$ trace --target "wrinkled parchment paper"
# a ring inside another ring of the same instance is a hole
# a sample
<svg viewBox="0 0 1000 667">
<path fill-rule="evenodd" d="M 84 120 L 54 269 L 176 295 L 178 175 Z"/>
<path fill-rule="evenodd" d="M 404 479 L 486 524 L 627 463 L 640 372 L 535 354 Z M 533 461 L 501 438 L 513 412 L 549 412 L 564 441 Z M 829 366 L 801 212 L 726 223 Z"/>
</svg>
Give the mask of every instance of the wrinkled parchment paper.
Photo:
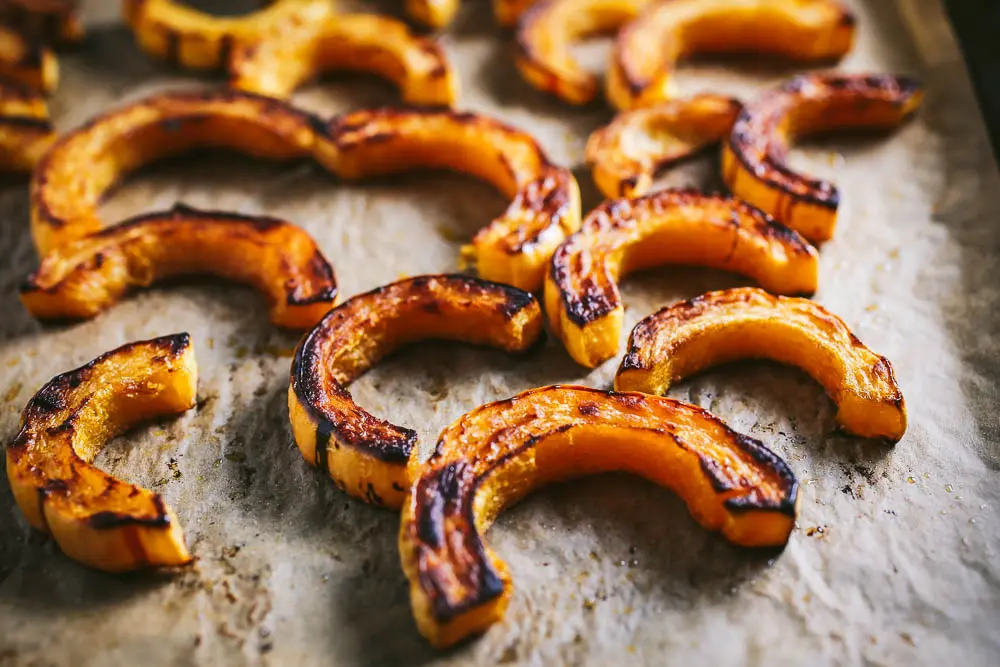
<svg viewBox="0 0 1000 667">
<path fill-rule="evenodd" d="M 698 526 L 672 494 L 631 476 L 604 476 L 544 490 L 500 518 L 489 539 L 511 566 L 516 589 L 507 617 L 482 638 L 441 654 L 429 648 L 415 630 L 397 554 L 397 516 L 352 500 L 302 459 L 289 434 L 285 400 L 290 351 L 297 339 L 269 326 L 262 299 L 248 288 L 195 282 L 138 294 L 89 323 L 44 330 L 25 314 L 15 286 L 37 263 L 29 238 L 26 187 L 13 181 L 0 189 L 0 439 L 10 441 L 22 406 L 44 381 L 124 342 L 185 330 L 194 336 L 201 373 L 198 409 L 111 442 L 97 462 L 116 475 L 157 489 L 178 512 L 197 562 L 176 572 L 110 576 L 79 567 L 23 521 L 5 484 L 0 485 L 0 665 L 724 664 L 1000 664 L 1000 432 L 997 421 L 1000 338 L 1000 180 L 957 48 L 935 0 L 853 2 L 860 16 L 858 45 L 840 68 L 916 73 L 927 82 L 927 104 L 916 120 L 889 137 L 842 139 L 802 147 L 793 163 L 839 183 L 844 195 L 836 238 L 822 248 L 820 301 L 845 318 L 863 340 L 895 363 L 912 419 L 907 436 L 893 448 L 833 433 L 833 408 L 816 383 L 795 370 L 762 363 L 738 364 L 678 384 L 671 395 L 702 405 L 786 457 L 803 483 L 799 525 L 783 554 L 736 549 Z M 174 203 L 284 216 L 307 229 L 323 246 L 347 295 L 408 275 L 457 269 L 458 247 L 505 206 L 492 188 L 456 174 L 422 174 L 345 187 L 315 169 L 253 164 L 237 157 L 198 157 L 155 168 L 127 185 L 104 207 L 108 221 Z M 526 360 L 454 345 L 421 344 L 390 360 L 354 385 L 357 401 L 377 413 L 418 429 L 425 453 L 441 428 L 472 407 L 537 385 L 570 381 L 608 388 L 618 359 L 587 375 L 553 342 Z M 531 131 L 558 162 L 580 166 L 587 133 L 611 117 L 601 104 L 577 110 L 531 90 L 515 73 L 506 36 L 493 25 L 486 2 L 469 0 L 446 40 L 461 73 L 464 107 L 485 111 Z M 220 83 L 162 67 L 137 51 L 112 2 L 86 4 L 91 36 L 81 52 L 62 56 L 64 77 L 52 105 L 60 129 L 73 128 L 95 113 L 166 87 Z M 739 277 L 709 270 L 672 268 L 630 277 L 624 283 L 628 327 L 662 305 L 709 290 L 744 284 Z M 747 96 L 791 73 L 790 68 L 734 62 L 685 65 L 680 81 L 686 91 L 713 88 Z M 336 76 L 297 95 L 296 102 L 325 113 L 397 101 L 397 91 L 366 76 Z M 717 187 L 713 156 L 672 172 L 665 183 Z M 587 171 L 577 167 L 587 209 L 599 201 Z"/>
</svg>

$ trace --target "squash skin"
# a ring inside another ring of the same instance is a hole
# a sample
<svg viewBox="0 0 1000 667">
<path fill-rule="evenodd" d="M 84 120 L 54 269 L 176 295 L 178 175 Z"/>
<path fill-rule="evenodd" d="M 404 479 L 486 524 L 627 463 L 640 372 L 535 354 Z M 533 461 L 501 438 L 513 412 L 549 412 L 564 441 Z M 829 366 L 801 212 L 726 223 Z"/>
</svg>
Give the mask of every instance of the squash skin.
<svg viewBox="0 0 1000 667">
<path fill-rule="evenodd" d="M 0 170 L 11 172 L 31 172 L 55 140 L 56 134 L 50 119 L 47 103 L 40 92 L 17 84 L 0 81 Z"/>
<path fill-rule="evenodd" d="M 675 382 L 715 365 L 741 359 L 762 358 L 798 366 L 811 375 L 823 386 L 838 408 L 836 419 L 841 428 L 856 435 L 896 442 L 904 435 L 907 423 L 905 402 L 889 360 L 873 352 L 857 339 L 842 320 L 814 302 L 804 299 L 775 296 L 755 288 L 738 288 L 708 293 L 663 309 L 637 324 L 629 338 L 628 349 L 615 378 L 615 390 L 663 394 Z"/>
<path fill-rule="evenodd" d="M 506 565 L 489 547 L 483 536 L 499 512 L 544 484 L 601 472 L 626 470 L 678 492 L 694 518 L 707 529 L 720 532 L 734 544 L 753 547 L 785 545 L 794 525 L 798 498 L 796 477 L 782 460 L 756 440 L 734 432 L 707 411 L 679 401 L 635 393 L 605 392 L 585 387 L 553 386 L 530 390 L 503 401 L 488 404 L 467 413 L 442 432 L 433 455 L 425 464 L 411 458 L 412 487 L 403 506 L 399 540 L 401 563 L 410 584 L 411 603 L 419 631 L 436 647 L 447 647 L 502 620 L 513 589 Z"/>
<path fill-rule="evenodd" d="M 269 300 L 271 321 L 278 326 L 293 329 L 308 329 L 317 323 L 337 302 L 338 292 L 333 269 L 308 233 L 288 222 L 264 216 L 248 216 L 217 211 L 204 211 L 178 204 L 171 210 L 140 215 L 59 248 L 45 256 L 39 269 L 21 285 L 21 300 L 35 318 L 64 320 L 91 318 L 115 304 L 135 286 L 145 287 L 167 277 L 195 274 L 210 274 L 256 286 Z"/>
<path fill-rule="evenodd" d="M 572 44 L 591 35 L 612 32 L 637 17 L 654 0 L 543 0 L 531 6 L 520 17 L 517 23 L 516 39 L 517 49 L 516 65 L 525 81 L 540 91 L 552 94 L 571 104 L 580 105 L 590 102 L 597 96 L 600 87 L 598 78 L 578 64 L 571 51 Z"/>
<path fill-rule="evenodd" d="M 613 47 L 606 85 L 607 100 L 618 109 L 625 110 L 653 104 L 672 98 L 669 86 L 674 65 L 680 59 L 695 54 L 743 53 L 749 52 L 779 56 L 800 62 L 819 62 L 839 59 L 852 48 L 856 21 L 852 13 L 834 0 L 673 0 L 654 5 L 620 31 Z"/>
<path fill-rule="evenodd" d="M 177 334 L 125 345 L 103 355 L 84 366 L 53 378 L 29 401 L 23 413 L 21 430 L 6 450 L 7 475 L 16 503 L 32 527 L 51 535 L 65 555 L 91 567 L 112 573 L 149 567 L 182 565 L 191 561 L 177 517 L 158 494 L 114 478 L 90 463 L 105 441 L 152 417 L 182 413 L 196 405 L 197 367 L 189 335 Z"/>
<path fill-rule="evenodd" d="M 815 243 L 829 240 L 834 235 L 840 196 L 835 184 L 810 178 L 787 167 L 784 161 L 790 139 L 845 128 L 890 128 L 900 125 L 920 107 L 923 94 L 917 82 L 910 78 L 884 75 L 852 75 L 830 74 L 797 76 L 745 107 L 723 147 L 722 158 L 723 178 L 730 191 L 764 210 Z"/>
<path fill-rule="evenodd" d="M 29 37 L 59 46 L 72 46 L 82 41 L 85 31 L 80 15 L 79 0 L 3 0 L 0 4 L 0 22 Z"/>
<path fill-rule="evenodd" d="M 235 88 L 286 99 L 299 87 L 326 70 L 345 69 L 372 72 L 390 80 L 401 88 L 403 101 L 408 105 L 452 107 L 459 97 L 459 78 L 442 46 L 435 40 L 415 34 L 402 21 L 375 14 L 335 14 L 319 24 L 301 26 L 296 34 L 287 29 L 235 47 L 228 64 L 231 84 Z"/>
<path fill-rule="evenodd" d="M 618 113 L 610 124 L 596 130 L 590 135 L 586 147 L 586 160 L 592 167 L 593 180 L 607 198 L 627 198 L 640 196 L 649 191 L 654 176 L 662 170 L 703 150 L 727 137 L 742 108 L 739 100 L 717 95 L 706 94 L 683 100 L 673 100 L 651 107 Z"/>
<path fill-rule="evenodd" d="M 60 137 L 37 165 L 31 183 L 32 232 L 36 247 L 42 256 L 56 248 L 94 233 L 106 226 L 98 216 L 98 205 L 107 192 L 132 171 L 163 158 L 202 148 L 229 148 L 253 157 L 280 161 L 311 158 L 316 154 L 317 130 L 321 125 L 316 118 L 278 100 L 237 90 L 172 92 L 153 96 L 97 117 L 81 127 Z"/>
<path fill-rule="evenodd" d="M 478 232 L 471 243 L 463 249 L 463 255 L 474 262 L 480 276 L 487 280 L 509 284 L 528 291 L 539 289 L 543 282 L 546 263 L 559 244 L 580 226 L 580 195 L 577 183 L 570 170 L 552 164 L 537 142 L 528 134 L 486 116 L 473 113 L 438 110 L 385 108 L 365 110 L 349 113 L 334 120 L 329 127 L 330 140 L 337 150 L 338 176 L 350 180 L 426 167 L 450 169 L 471 174 L 491 183 L 513 200 L 504 213 Z"/>
<path fill-rule="evenodd" d="M 408 486 L 406 463 L 416 443 L 416 432 L 373 417 L 354 402 L 347 386 L 386 355 L 411 342 L 428 339 L 443 339 L 496 347 L 511 353 L 527 351 L 543 337 L 543 321 L 539 304 L 531 294 L 512 287 L 459 275 L 430 275 L 403 280 L 354 297 L 333 310 L 300 342 L 292 363 L 288 402 L 293 435 L 305 459 L 329 473 L 339 488 L 356 497 L 376 505 L 398 509 Z"/>
<path fill-rule="evenodd" d="M 755 208 L 735 198 L 703 194 L 692 189 L 663 190 L 644 197 L 607 201 L 589 214 L 581 230 L 569 238 L 553 253 L 545 283 L 545 304 L 550 326 L 579 364 L 593 368 L 617 353 L 624 317 L 624 308 L 617 283 L 621 276 L 636 270 L 671 263 L 690 264 L 723 269 L 750 276 L 770 290 L 792 294 L 810 294 L 816 290 L 819 257 L 815 249 L 797 234 Z"/>
<path fill-rule="evenodd" d="M 6 82 L 10 82 L 46 93 L 53 91 L 58 84 L 59 74 L 59 65 L 54 53 L 39 41 L 30 39 L 6 25 L 0 23 L 0 75 Z"/>
</svg>

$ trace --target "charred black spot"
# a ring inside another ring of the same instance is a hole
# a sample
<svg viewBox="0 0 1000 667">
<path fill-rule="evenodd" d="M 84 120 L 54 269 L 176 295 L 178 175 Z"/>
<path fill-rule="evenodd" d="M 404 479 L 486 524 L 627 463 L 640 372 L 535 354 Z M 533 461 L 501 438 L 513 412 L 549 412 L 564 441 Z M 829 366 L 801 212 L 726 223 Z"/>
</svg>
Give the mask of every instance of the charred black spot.
<svg viewBox="0 0 1000 667">
<path fill-rule="evenodd" d="M 365 497 L 368 502 L 374 505 L 384 505 L 384 501 L 377 493 L 372 483 L 368 481 Z"/>
<path fill-rule="evenodd" d="M 128 514 L 109 511 L 103 511 L 94 514 L 88 517 L 87 521 L 90 526 L 96 530 L 100 530 L 117 528 L 128 525 L 140 525 L 152 527 L 165 527 L 170 525 L 169 517 L 165 513 L 152 517 L 136 517 Z"/>
<path fill-rule="evenodd" d="M 597 416 L 600 412 L 599 406 L 595 403 L 591 402 L 585 402 L 578 405 L 578 410 L 582 415 L 589 416 Z"/>
</svg>

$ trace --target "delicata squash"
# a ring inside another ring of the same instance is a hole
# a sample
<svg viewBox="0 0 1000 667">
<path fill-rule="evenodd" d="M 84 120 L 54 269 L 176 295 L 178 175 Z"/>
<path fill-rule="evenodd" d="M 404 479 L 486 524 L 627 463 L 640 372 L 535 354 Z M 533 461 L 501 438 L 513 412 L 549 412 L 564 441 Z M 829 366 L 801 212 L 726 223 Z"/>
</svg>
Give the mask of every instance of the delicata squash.
<svg viewBox="0 0 1000 667">
<path fill-rule="evenodd" d="M 21 285 L 21 298 L 28 311 L 40 319 L 75 319 L 92 317 L 114 304 L 135 286 L 144 287 L 170 276 L 207 273 L 254 285 L 269 298 L 272 322 L 279 326 L 302 330 L 314 326 L 336 302 L 338 292 L 332 268 L 308 233 L 287 222 L 273 218 L 203 210 L 177 205 L 170 211 L 144 214 L 57 248 L 44 257 L 39 269 Z"/>
<path fill-rule="evenodd" d="M 891 363 L 862 344 L 842 320 L 814 302 L 805 299 L 776 296 L 755 288 L 739 288 L 714 292 L 665 308 L 637 324 L 630 337 L 627 351 L 615 379 L 615 390 L 663 394 L 675 382 L 718 364 L 749 358 L 764 358 L 800 367 L 821 383 L 838 408 L 837 421 L 844 430 L 861 436 L 897 441 L 903 436 L 907 423 L 904 398 L 896 381 Z"/>
<path fill-rule="evenodd" d="M 524 352 L 544 334 L 540 306 L 531 294 L 509 286 L 458 275 L 440 275 L 409 278 L 354 297 L 331 311 L 300 343 L 293 359 L 288 399 L 293 435 L 305 459 L 328 473 L 342 490 L 375 505 L 398 509 L 408 486 L 405 465 L 416 443 L 416 431 L 373 417 L 354 402 L 347 386 L 389 353 L 409 343 L 427 339 L 445 339 L 500 348 L 508 352 Z"/>
<path fill-rule="evenodd" d="M 256 41 L 249 41 L 233 49 L 229 64 L 232 85 L 236 88 L 286 99 L 299 87 L 326 70 L 345 69 L 368 71 L 381 75 L 400 86 L 405 104 L 421 106 L 452 106 L 458 99 L 458 77 L 440 44 L 430 38 L 416 35 L 402 22 L 389 17 L 372 14 L 335 14 L 318 25 L 307 24 L 296 31 L 281 29 Z"/>
<path fill-rule="evenodd" d="M 733 193 L 766 211 L 813 242 L 823 242 L 833 237 L 840 198 L 839 191 L 832 183 L 810 178 L 791 169 L 785 163 L 789 142 L 800 137 L 846 128 L 886 129 L 901 125 L 920 105 L 923 93 L 913 79 L 888 75 L 826 74 L 798 76 L 748 105 L 739 116 L 723 149 L 722 170 L 725 183 Z"/>
<path fill-rule="evenodd" d="M 506 400 L 490 403 L 467 413 L 443 431 L 431 458 L 425 465 L 411 459 L 413 485 L 403 505 L 399 542 L 402 567 L 410 583 L 411 606 L 420 632 L 435 646 L 446 647 L 501 620 L 513 590 L 507 566 L 490 548 L 483 537 L 498 513 L 547 483 L 608 471 L 629 471 L 677 492 L 699 524 L 736 544 L 753 547 L 785 545 L 795 522 L 798 483 L 786 463 L 757 441 L 733 431 L 706 410 L 675 400 L 634 393 L 610 393 L 588 388 L 551 386 L 530 390 Z"/>
<path fill-rule="evenodd" d="M 48 382 L 28 403 L 22 415 L 21 430 L 6 450 L 7 477 L 17 504 L 32 527 L 51 535 L 64 553 L 75 560 L 103 571 L 118 572 L 154 566 L 183 565 L 191 560 L 178 519 L 159 494 L 115 478 L 91 464 L 104 443 L 141 422 L 156 417 L 181 413 L 195 406 L 197 371 L 193 347 L 188 334 L 178 334 L 146 341 L 127 344 Z"/>
<path fill-rule="evenodd" d="M 55 132 L 50 120 L 46 101 L 38 91 L 15 84 L 0 81 L 0 170 L 12 172 L 31 172 L 42 156 L 55 139 Z"/>
<path fill-rule="evenodd" d="M 670 263 L 708 266 L 749 276 L 769 290 L 789 294 L 811 294 L 817 288 L 818 254 L 804 239 L 754 207 L 734 198 L 699 193 L 692 190 L 665 190 L 640 198 L 607 201 L 589 214 L 580 231 L 568 238 L 553 254 L 545 283 L 545 304 L 551 328 L 577 362 L 591 368 L 616 354 L 625 311 L 617 285 L 620 276 L 643 269 Z"/>
<path fill-rule="evenodd" d="M 0 23 L 0 75 L 4 80 L 46 93 L 55 89 L 58 83 L 59 69 L 57 60 L 53 52 L 38 41 L 30 39 L 6 25 Z"/>
<path fill-rule="evenodd" d="M 631 109 L 669 99 L 671 74 L 677 60 L 696 54 L 744 53 L 749 52 L 779 56 L 802 62 L 830 61 L 844 56 L 852 47 L 855 25 L 854 15 L 834 0 L 673 0 L 654 4 L 619 32 L 613 47 L 606 87 L 609 101 L 618 109 Z"/>
<path fill-rule="evenodd" d="M 405 11 L 410 18 L 431 28 L 442 28 L 450 24 L 459 8 L 459 0 L 404 0 Z"/>
<path fill-rule="evenodd" d="M 0 22 L 20 33 L 45 42 L 60 45 L 76 44 L 83 39 L 85 33 L 79 13 L 79 0 L 0 0 Z"/>
<path fill-rule="evenodd" d="M 330 140 L 336 151 L 337 172 L 342 178 L 351 179 L 394 173 L 416 168 L 446 168 L 468 173 L 493 184 L 513 200 L 504 213 L 478 232 L 463 253 L 472 260 L 483 278 L 532 291 L 542 286 L 545 264 L 560 242 L 580 227 L 580 198 L 578 186 L 571 172 L 550 162 L 542 149 L 530 135 L 486 116 L 474 113 L 417 109 L 371 109 L 346 114 L 334 120 L 329 127 Z"/>
<path fill-rule="evenodd" d="M 42 256 L 58 247 L 88 236 L 105 226 L 98 217 L 98 205 L 109 190 L 134 170 L 163 158 L 202 148 L 228 148 L 259 158 L 277 160 L 312 158 L 315 153 L 317 122 L 313 117 L 281 101 L 248 93 L 229 91 L 172 92 L 155 95 L 100 116 L 79 128 L 61 136 L 38 164 L 31 182 L 32 233 L 37 248 Z"/>
<path fill-rule="evenodd" d="M 728 136 L 742 106 L 733 98 L 707 94 L 684 100 L 673 100 L 652 107 L 619 113 L 610 124 L 595 131 L 590 135 L 586 147 L 586 160 L 591 165 L 594 181 L 607 198 L 640 196 L 648 191 L 656 174 L 665 168 L 698 152 Z"/>
</svg>

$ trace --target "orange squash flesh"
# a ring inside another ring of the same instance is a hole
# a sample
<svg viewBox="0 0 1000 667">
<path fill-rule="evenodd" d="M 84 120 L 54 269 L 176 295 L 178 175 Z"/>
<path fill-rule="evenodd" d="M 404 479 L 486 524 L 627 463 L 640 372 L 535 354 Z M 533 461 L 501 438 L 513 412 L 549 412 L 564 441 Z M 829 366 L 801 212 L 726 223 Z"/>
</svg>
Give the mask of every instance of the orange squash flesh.
<svg viewBox="0 0 1000 667">
<path fill-rule="evenodd" d="M 452 106 L 458 99 L 458 77 L 440 44 L 435 40 L 414 34 L 403 22 L 385 16 L 370 14 L 337 14 L 317 26 L 309 25 L 302 27 L 302 35 L 289 34 L 290 30 L 280 30 L 256 42 L 249 42 L 234 49 L 229 65 L 232 85 L 236 88 L 286 99 L 299 87 L 323 72 L 336 69 L 346 69 L 372 72 L 388 79 L 400 86 L 404 103 L 420 106 Z"/>
<path fill-rule="evenodd" d="M 58 63 L 53 52 L 36 41 L 31 40 L 8 26 L 0 23 L 0 77 L 10 82 L 43 92 L 50 92 L 55 89 L 58 83 L 59 72 Z"/>
<path fill-rule="evenodd" d="M 31 184 L 32 233 L 38 251 L 43 256 L 56 248 L 94 233 L 105 226 L 98 216 L 98 205 L 109 190 L 131 172 L 156 160 L 202 148 L 228 148 L 259 158 L 277 160 L 311 158 L 314 154 L 318 122 L 311 116 L 281 101 L 238 91 L 166 92 L 107 113 L 60 137 L 37 165 Z"/>
<path fill-rule="evenodd" d="M 354 402 L 346 386 L 391 352 L 411 342 L 429 339 L 443 339 L 496 347 L 512 353 L 526 351 L 544 335 L 540 306 L 531 294 L 512 287 L 458 275 L 420 276 L 400 281 L 354 297 L 330 312 L 300 343 L 293 361 L 288 399 L 293 435 L 306 461 L 325 470 L 343 491 L 373 504 L 398 509 L 407 489 L 406 462 L 416 442 L 416 431 L 373 417 Z"/>
<path fill-rule="evenodd" d="M 31 172 L 55 139 L 56 134 L 50 120 L 46 101 L 38 91 L 20 86 L 12 83 L 0 82 L 0 170 L 11 172 Z"/>
<path fill-rule="evenodd" d="M 192 343 L 186 333 L 122 346 L 75 370 L 59 375 L 44 386 L 29 402 L 22 415 L 22 429 L 6 450 L 7 475 L 16 503 L 32 527 L 51 535 L 65 555 L 89 566 L 114 573 L 148 567 L 181 565 L 191 561 L 177 517 L 158 494 L 112 477 L 91 464 L 99 449 L 110 439 L 141 422 L 155 417 L 181 413 L 196 405 L 197 370 Z"/>
<path fill-rule="evenodd" d="M 255 286 L 268 297 L 273 324 L 293 329 L 310 329 L 335 305 L 338 293 L 333 270 L 308 233 L 287 222 L 273 218 L 194 209 L 179 204 L 170 211 L 145 214 L 60 247 L 45 256 L 39 269 L 21 286 L 21 298 L 30 314 L 40 319 L 79 319 L 93 317 L 113 305 L 135 286 L 144 287 L 170 276 L 208 273 Z"/>
<path fill-rule="evenodd" d="M 493 184 L 513 200 L 504 213 L 478 232 L 463 253 L 474 262 L 480 275 L 485 279 L 509 284 L 530 291 L 541 288 L 546 262 L 560 242 L 580 227 L 580 198 L 577 183 L 570 170 L 552 164 L 536 141 L 526 133 L 479 114 L 417 109 L 373 109 L 350 113 L 333 120 L 329 130 L 331 143 L 337 148 L 338 175 L 349 180 L 394 173 L 416 168 L 446 168 L 468 173 Z"/>
<path fill-rule="evenodd" d="M 572 53 L 572 44 L 592 35 L 611 32 L 635 18 L 652 0 L 542 0 L 525 11 L 519 20 L 516 33 L 518 50 L 516 65 L 522 76 L 529 84 L 541 91 L 550 93 L 572 104 L 584 104 L 593 100 L 599 89 L 598 77 L 580 67 Z"/>
<path fill-rule="evenodd" d="M 881 438 L 895 442 L 902 438 L 907 424 L 904 398 L 895 378 L 891 363 L 862 344 L 842 320 L 814 302 L 804 299 L 775 296 L 758 289 L 739 288 L 709 293 L 663 309 L 637 324 L 629 338 L 628 349 L 615 378 L 616 390 L 663 394 L 675 382 L 715 365 L 743 359 L 762 358 L 800 367 L 821 383 L 838 408 L 837 421 L 844 430 L 864 437 Z"/>
<path fill-rule="evenodd" d="M 728 97 L 706 94 L 683 100 L 672 100 L 656 106 L 619 113 L 610 124 L 595 131 L 589 137 L 586 148 L 586 160 L 591 165 L 594 181 L 603 194 L 609 198 L 641 196 L 649 191 L 654 176 L 665 168 L 699 152 L 729 135 L 731 128 L 742 108 L 738 100 Z"/>
<path fill-rule="evenodd" d="M 407 15 L 415 21 L 431 28 L 443 28 L 450 24 L 459 8 L 459 0 L 405 0 L 404 6 Z"/>
<path fill-rule="evenodd" d="M 804 239 L 755 208 L 737 199 L 687 190 L 664 190 L 642 198 L 607 201 L 588 215 L 581 230 L 566 240 L 553 255 L 545 283 L 545 304 L 551 328 L 577 362 L 592 368 L 616 354 L 624 318 L 624 308 L 617 285 L 620 277 L 637 270 L 672 263 L 706 266 L 727 270 L 751 277 L 769 290 L 791 294 L 810 294 L 817 288 L 818 254 Z"/>
<path fill-rule="evenodd" d="M 85 32 L 80 16 L 79 0 L 1 0 L 0 5 L 0 22 L 18 32 L 31 38 L 60 46 L 77 44 L 83 39 Z"/>
<path fill-rule="evenodd" d="M 734 194 L 756 205 L 813 242 L 823 242 L 833 237 L 840 195 L 834 184 L 804 176 L 784 164 L 789 142 L 800 137 L 847 128 L 887 129 L 900 125 L 921 105 L 922 91 L 914 80 L 897 76 L 827 74 L 796 77 L 746 107 L 734 126 L 722 154 L 722 169 L 725 182 Z"/>
<path fill-rule="evenodd" d="M 410 584 L 411 605 L 419 630 L 434 646 L 444 647 L 485 629 L 502 619 L 513 589 L 507 567 L 485 542 L 484 535 L 499 512 L 537 488 L 553 482 L 608 471 L 629 471 L 675 491 L 686 503 L 693 517 L 707 529 L 721 532 L 731 543 L 753 547 L 785 545 L 795 522 L 798 483 L 786 463 L 759 442 L 735 432 L 707 411 L 679 401 L 634 393 L 610 393 L 588 388 L 551 386 L 530 390 L 506 400 L 490 403 L 467 413 L 442 432 L 434 453 L 425 465 L 411 458 L 412 487 L 403 506 L 399 540 L 401 563 Z"/>
<path fill-rule="evenodd" d="M 677 61 L 695 54 L 754 53 L 779 56 L 801 62 L 829 61 L 844 56 L 852 47 L 855 25 L 854 15 L 834 0 L 674 0 L 655 4 L 619 32 L 613 48 L 606 90 L 610 102 L 619 109 L 631 109 L 670 99 L 671 73 Z"/>
</svg>

